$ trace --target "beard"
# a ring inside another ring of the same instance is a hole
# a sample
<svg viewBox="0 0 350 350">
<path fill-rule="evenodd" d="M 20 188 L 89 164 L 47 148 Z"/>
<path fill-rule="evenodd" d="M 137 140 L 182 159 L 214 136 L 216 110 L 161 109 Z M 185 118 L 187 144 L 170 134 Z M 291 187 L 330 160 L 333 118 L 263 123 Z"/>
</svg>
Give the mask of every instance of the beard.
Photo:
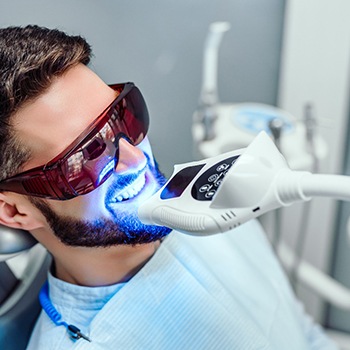
<svg viewBox="0 0 350 350">
<path fill-rule="evenodd" d="M 123 211 L 122 206 L 122 202 L 118 204 L 121 208 L 120 210 L 112 209 L 112 205 L 109 205 L 112 195 L 137 178 L 138 174 L 118 176 L 106 195 L 106 207 L 112 216 L 112 219 L 99 219 L 91 221 L 75 219 L 65 216 L 61 216 L 54 212 L 48 204 L 40 198 L 30 197 L 31 202 L 42 212 L 55 235 L 62 243 L 68 246 L 79 247 L 108 247 L 116 245 L 133 245 L 150 243 L 161 239 L 170 233 L 171 229 L 161 226 L 143 224 L 138 217 L 136 207 Z M 153 166 L 148 159 L 148 166 L 157 182 L 159 189 L 167 180 L 159 170 L 157 164 Z"/>
</svg>

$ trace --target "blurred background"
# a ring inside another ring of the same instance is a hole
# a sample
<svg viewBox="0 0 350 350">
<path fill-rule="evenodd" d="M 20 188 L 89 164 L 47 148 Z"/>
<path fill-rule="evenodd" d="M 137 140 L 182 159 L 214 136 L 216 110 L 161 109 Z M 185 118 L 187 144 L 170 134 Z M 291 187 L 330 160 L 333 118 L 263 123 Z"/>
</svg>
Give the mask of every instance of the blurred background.
<svg viewBox="0 0 350 350">
<path fill-rule="evenodd" d="M 174 164 L 193 160 L 195 156 L 192 132 L 193 114 L 198 108 L 203 76 L 202 72 L 204 46 L 210 24 L 216 21 L 228 21 L 231 27 L 222 40 L 218 58 L 218 96 L 222 103 L 259 103 L 281 108 L 299 120 L 303 118 L 306 105 L 311 105 L 318 133 L 327 146 L 327 156 L 320 160 L 319 171 L 325 173 L 350 174 L 350 156 L 348 140 L 350 61 L 350 2 L 346 0 L 208 0 L 147 1 L 91 0 L 14 0 L 8 1 L 0 0 L 0 26 L 37 24 L 84 36 L 93 47 L 92 68 L 108 83 L 134 81 L 146 98 L 151 117 L 150 139 L 156 157 L 165 175 L 171 175 Z M 299 231 L 304 235 L 302 259 L 350 289 L 350 249 L 347 230 L 347 221 L 350 214 L 350 204 L 336 202 L 329 199 L 313 200 L 307 222 L 302 221 L 303 206 L 295 206 L 282 211 L 281 240 L 293 250 L 297 243 Z M 319 293 L 296 281 L 294 285 L 296 292 L 305 304 L 307 311 L 347 348 L 347 336 L 350 332 L 350 310 L 331 304 Z"/>
</svg>

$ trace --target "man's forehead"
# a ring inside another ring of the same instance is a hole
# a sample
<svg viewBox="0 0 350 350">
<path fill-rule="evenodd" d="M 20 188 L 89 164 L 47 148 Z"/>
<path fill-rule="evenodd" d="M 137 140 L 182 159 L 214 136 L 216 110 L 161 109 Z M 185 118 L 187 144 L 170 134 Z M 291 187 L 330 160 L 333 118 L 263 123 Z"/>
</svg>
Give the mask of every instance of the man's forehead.
<svg viewBox="0 0 350 350">
<path fill-rule="evenodd" d="M 98 76 L 85 66 L 79 65 L 71 69 L 62 76 L 55 79 L 49 89 L 32 102 L 29 102 L 20 109 L 13 118 L 13 126 L 18 138 L 23 145 L 31 150 L 32 158 L 24 167 L 27 168 L 44 164 L 53 158 L 68 146 L 103 110 L 114 99 L 114 93 Z"/>
</svg>

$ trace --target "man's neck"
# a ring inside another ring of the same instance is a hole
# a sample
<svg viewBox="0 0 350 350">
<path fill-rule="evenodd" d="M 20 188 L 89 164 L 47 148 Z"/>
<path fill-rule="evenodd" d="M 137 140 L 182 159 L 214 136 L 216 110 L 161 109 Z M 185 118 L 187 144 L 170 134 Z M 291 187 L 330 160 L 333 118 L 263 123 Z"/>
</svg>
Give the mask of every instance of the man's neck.
<svg viewBox="0 0 350 350">
<path fill-rule="evenodd" d="M 87 248 L 65 247 L 64 255 L 59 253 L 54 255 L 55 269 L 54 273 L 56 277 L 67 282 L 84 286 L 104 286 L 127 281 L 133 277 L 147 262 L 153 255 L 161 243 L 158 241 L 156 242 L 133 246 L 118 246 L 106 248 Z"/>
</svg>

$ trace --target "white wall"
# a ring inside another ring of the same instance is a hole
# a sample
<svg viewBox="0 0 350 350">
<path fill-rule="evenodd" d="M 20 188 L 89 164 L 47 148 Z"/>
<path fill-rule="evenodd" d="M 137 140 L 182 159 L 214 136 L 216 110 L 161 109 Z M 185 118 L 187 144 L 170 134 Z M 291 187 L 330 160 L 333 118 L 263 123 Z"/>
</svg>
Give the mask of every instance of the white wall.
<svg viewBox="0 0 350 350">
<path fill-rule="evenodd" d="M 326 160 L 322 162 L 320 171 L 324 173 L 342 173 L 345 139 L 349 113 L 348 108 L 349 104 L 350 52 L 350 0 L 289 0 L 287 3 L 283 50 L 281 68 L 279 98 L 278 105 L 296 116 L 301 117 L 306 103 L 310 102 L 314 105 L 314 109 L 319 122 L 319 130 L 329 145 L 329 155 Z M 303 232 L 306 236 L 305 257 L 312 263 L 326 272 L 329 268 L 335 231 L 336 203 L 330 200 L 313 199 L 312 210 L 308 227 L 305 227 Z M 294 244 L 299 222 L 300 214 L 302 207 L 287 209 L 283 232 L 285 240 L 290 244 Z M 323 313 L 322 302 L 307 291 L 299 289 L 299 293 L 304 301 L 308 310 L 319 320 L 323 320 Z"/>
</svg>

